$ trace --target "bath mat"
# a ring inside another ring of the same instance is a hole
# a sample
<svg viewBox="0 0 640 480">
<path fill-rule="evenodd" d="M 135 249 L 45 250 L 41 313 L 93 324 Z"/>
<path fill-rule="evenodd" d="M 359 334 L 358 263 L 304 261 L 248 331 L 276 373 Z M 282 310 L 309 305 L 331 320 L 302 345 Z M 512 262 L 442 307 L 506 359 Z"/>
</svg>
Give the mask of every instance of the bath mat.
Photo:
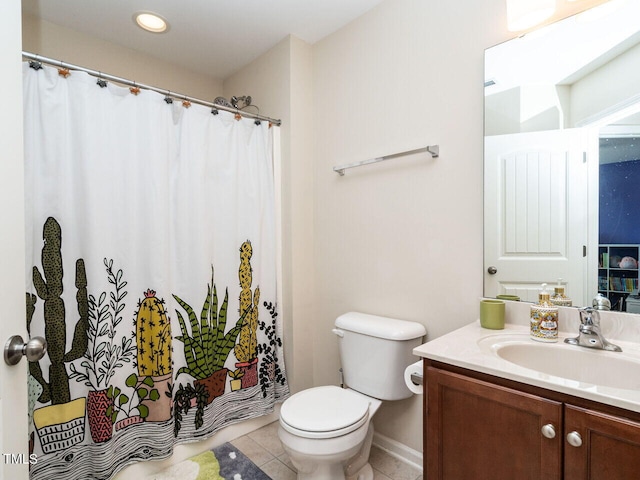
<svg viewBox="0 0 640 480">
<path fill-rule="evenodd" d="M 157 474 L 149 476 L 146 480 L 271 480 L 271 478 L 262 471 L 249 459 L 230 443 L 226 443 L 214 449 L 192 457 Z"/>
</svg>

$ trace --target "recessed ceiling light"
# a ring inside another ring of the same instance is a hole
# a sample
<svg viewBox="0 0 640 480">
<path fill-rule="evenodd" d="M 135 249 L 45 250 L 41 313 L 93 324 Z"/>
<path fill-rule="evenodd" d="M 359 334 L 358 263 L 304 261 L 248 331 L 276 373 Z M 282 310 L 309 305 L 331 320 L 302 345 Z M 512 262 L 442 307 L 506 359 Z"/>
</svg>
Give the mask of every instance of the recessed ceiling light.
<svg viewBox="0 0 640 480">
<path fill-rule="evenodd" d="M 143 29 L 150 32 L 157 33 L 162 33 L 168 30 L 168 22 L 158 15 L 154 13 L 148 12 L 139 12 L 134 14 L 133 18 L 136 24 Z"/>
</svg>

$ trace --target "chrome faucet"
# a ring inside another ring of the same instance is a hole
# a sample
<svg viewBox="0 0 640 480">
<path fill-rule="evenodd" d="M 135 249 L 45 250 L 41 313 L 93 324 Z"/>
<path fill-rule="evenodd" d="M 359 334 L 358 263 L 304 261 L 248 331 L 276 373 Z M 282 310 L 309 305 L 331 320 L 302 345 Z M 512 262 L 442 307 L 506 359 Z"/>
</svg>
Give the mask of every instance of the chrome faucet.
<svg viewBox="0 0 640 480">
<path fill-rule="evenodd" d="M 591 307 L 587 307 L 579 310 L 581 324 L 579 328 L 579 335 L 574 338 L 566 338 L 565 343 L 586 347 L 610 351 L 621 352 L 622 348 L 607 341 L 602 334 L 600 328 L 600 319 L 598 311 Z"/>
</svg>

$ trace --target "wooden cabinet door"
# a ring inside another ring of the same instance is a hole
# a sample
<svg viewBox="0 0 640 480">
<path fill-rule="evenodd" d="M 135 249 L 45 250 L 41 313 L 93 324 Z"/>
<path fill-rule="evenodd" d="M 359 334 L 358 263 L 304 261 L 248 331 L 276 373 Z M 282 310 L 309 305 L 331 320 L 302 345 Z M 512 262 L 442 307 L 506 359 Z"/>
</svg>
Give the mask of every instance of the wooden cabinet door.
<svg viewBox="0 0 640 480">
<path fill-rule="evenodd" d="M 431 480 L 532 480 L 536 479 L 552 480 L 562 478 L 562 444 L 562 404 L 557 402 L 438 369 L 429 366 L 426 377 L 427 385 L 426 446 L 425 477 Z M 556 432 L 555 438 L 546 438 L 541 432 L 542 426 L 552 424 Z"/>
<path fill-rule="evenodd" d="M 564 431 L 565 451 L 565 480 L 635 480 L 640 478 L 640 423 L 590 410 L 567 405 L 565 409 L 565 427 Z M 573 432 L 579 433 L 581 440 L 581 446 L 572 446 L 566 436 Z"/>
</svg>

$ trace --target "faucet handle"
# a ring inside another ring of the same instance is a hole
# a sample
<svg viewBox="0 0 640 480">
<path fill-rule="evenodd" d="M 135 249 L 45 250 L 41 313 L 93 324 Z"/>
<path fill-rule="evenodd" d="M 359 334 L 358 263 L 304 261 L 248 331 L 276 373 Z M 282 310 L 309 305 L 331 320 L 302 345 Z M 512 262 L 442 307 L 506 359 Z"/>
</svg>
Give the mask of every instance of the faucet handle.
<svg viewBox="0 0 640 480">
<path fill-rule="evenodd" d="M 591 307 L 586 307 L 581 309 L 580 310 L 580 316 L 581 324 L 584 325 L 595 326 L 599 326 L 600 322 L 599 314 L 598 310 Z"/>
</svg>

